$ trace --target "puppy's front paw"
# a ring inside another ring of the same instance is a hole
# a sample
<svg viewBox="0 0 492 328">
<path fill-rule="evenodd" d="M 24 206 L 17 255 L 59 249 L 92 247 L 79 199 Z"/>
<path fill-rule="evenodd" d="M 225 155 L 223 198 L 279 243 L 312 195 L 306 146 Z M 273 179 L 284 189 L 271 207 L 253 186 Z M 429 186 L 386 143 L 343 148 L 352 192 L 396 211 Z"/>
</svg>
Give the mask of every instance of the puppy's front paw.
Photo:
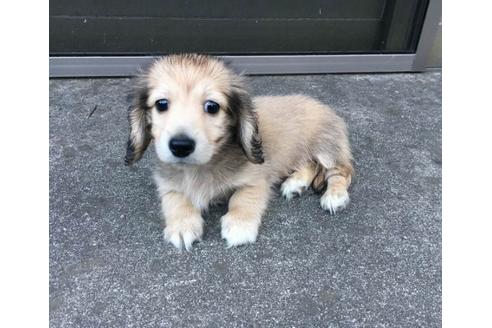
<svg viewBox="0 0 492 328">
<path fill-rule="evenodd" d="M 249 243 L 254 243 L 257 237 L 260 224 L 260 220 L 239 218 L 235 216 L 230 214 L 225 214 L 221 219 L 221 232 L 222 238 L 226 240 L 227 246 L 228 247 L 238 246 Z"/>
<path fill-rule="evenodd" d="M 348 204 L 350 199 L 347 190 L 343 189 L 331 189 L 329 188 L 324 194 L 321 198 L 320 202 L 321 206 L 324 210 L 328 210 L 332 215 L 339 211 L 344 209 Z"/>
<path fill-rule="evenodd" d="M 201 240 L 203 233 L 203 220 L 201 216 L 194 216 L 190 217 L 166 221 L 166 227 L 164 230 L 164 236 L 165 240 L 173 244 L 176 248 L 181 249 L 184 247 L 188 252 L 192 249 L 192 244 L 196 241 Z"/>
</svg>

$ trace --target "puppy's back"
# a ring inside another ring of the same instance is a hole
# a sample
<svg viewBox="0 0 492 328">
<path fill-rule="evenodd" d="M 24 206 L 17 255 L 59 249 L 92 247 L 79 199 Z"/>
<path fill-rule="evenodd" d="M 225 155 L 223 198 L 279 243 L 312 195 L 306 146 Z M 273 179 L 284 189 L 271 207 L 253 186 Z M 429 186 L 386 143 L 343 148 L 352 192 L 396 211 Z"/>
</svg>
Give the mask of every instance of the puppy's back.
<svg viewBox="0 0 492 328">
<path fill-rule="evenodd" d="M 256 97 L 254 101 L 259 119 L 259 127 L 267 160 L 269 159 L 274 167 L 281 174 L 287 174 L 286 170 L 291 169 L 297 165 L 302 164 L 311 157 L 312 152 L 320 142 L 338 142 L 337 139 L 346 139 L 346 130 L 344 122 L 339 118 L 331 108 L 312 98 L 304 95 L 290 95 L 288 96 L 268 96 Z"/>
</svg>

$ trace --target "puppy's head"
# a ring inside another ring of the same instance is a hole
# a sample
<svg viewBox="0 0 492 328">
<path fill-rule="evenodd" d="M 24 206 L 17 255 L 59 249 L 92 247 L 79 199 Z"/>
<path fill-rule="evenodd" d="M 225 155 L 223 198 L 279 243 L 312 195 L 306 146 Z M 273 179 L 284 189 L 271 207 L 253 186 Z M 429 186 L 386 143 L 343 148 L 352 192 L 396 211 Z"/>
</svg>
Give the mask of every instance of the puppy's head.
<svg viewBox="0 0 492 328">
<path fill-rule="evenodd" d="M 242 148 L 248 160 L 254 163 L 263 163 L 261 140 L 258 131 L 257 119 L 250 96 L 244 88 L 240 77 L 231 71 L 218 59 L 201 55 L 173 55 L 158 59 L 140 79 L 136 99 L 129 112 L 130 131 L 126 159 L 126 164 L 131 164 L 139 160 L 153 138 L 158 158 L 164 162 L 174 164 L 205 164 L 221 151 L 225 144 L 235 143 Z"/>
</svg>

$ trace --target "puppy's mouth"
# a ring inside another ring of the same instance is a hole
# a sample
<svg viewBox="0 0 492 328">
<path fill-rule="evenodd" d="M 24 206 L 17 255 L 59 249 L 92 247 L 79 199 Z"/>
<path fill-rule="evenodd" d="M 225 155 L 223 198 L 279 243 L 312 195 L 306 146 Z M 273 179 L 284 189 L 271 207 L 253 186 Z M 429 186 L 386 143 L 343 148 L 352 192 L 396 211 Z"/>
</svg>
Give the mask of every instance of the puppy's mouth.
<svg viewBox="0 0 492 328">
<path fill-rule="evenodd" d="M 196 161 L 191 158 L 178 158 L 174 157 L 163 161 L 162 159 L 161 161 L 162 163 L 175 165 L 180 166 L 194 165 L 198 164 Z"/>
<path fill-rule="evenodd" d="M 196 164 L 198 164 L 193 161 L 194 160 L 180 158 L 176 158 L 174 162 L 172 164 L 178 165 L 180 166 L 184 166 Z"/>
<path fill-rule="evenodd" d="M 172 157 L 172 158 L 164 160 L 160 160 L 162 163 L 175 166 L 178 167 L 182 167 L 197 166 L 206 164 L 206 162 L 202 162 L 193 157 L 180 158 L 178 157 Z"/>
</svg>

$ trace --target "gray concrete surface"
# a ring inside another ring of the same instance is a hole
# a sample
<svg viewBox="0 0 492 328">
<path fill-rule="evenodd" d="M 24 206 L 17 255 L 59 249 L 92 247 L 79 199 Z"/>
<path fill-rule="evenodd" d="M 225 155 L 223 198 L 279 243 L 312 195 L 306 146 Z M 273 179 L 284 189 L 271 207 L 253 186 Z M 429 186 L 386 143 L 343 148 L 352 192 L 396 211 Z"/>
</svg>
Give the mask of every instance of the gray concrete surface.
<svg viewBox="0 0 492 328">
<path fill-rule="evenodd" d="M 50 322 L 52 327 L 366 327 L 441 327 L 441 73 L 423 73 L 418 74 L 283 76 L 252 77 L 250 81 L 255 94 L 279 94 L 305 92 L 332 106 L 348 122 L 356 163 L 357 175 L 351 188 L 351 204 L 347 210 L 332 217 L 320 209 L 317 195 L 311 193 L 286 203 L 277 193 L 266 213 L 257 244 L 228 250 L 220 238 L 219 216 L 226 211 L 224 207 L 213 208 L 207 216 L 205 237 L 191 253 L 179 252 L 163 242 L 158 201 L 151 176 L 154 153 L 150 152 L 132 169 L 123 165 L 127 132 L 126 111 L 132 79 L 63 79 L 50 81 Z M 94 114 L 87 116 L 97 104 Z"/>
</svg>

